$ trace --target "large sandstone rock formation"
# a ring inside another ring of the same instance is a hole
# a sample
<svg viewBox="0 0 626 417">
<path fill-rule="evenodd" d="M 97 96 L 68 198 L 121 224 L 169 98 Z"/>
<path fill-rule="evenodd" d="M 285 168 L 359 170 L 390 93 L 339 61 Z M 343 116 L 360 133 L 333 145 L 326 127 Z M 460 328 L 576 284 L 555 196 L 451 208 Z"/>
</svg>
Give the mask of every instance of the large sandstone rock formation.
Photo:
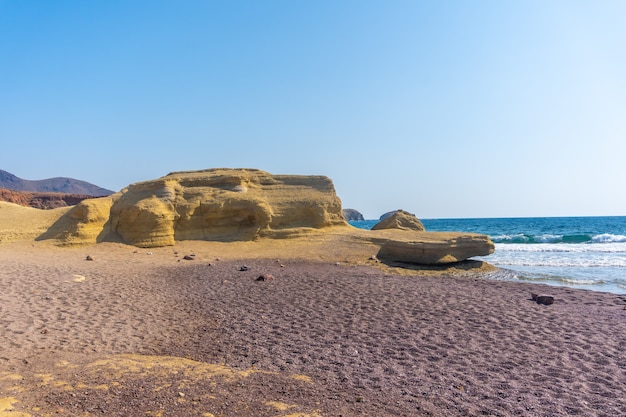
<svg viewBox="0 0 626 417">
<path fill-rule="evenodd" d="M 333 243 L 338 241 L 377 248 L 379 257 L 386 260 L 422 264 L 446 264 L 492 253 L 495 247 L 487 236 L 464 233 L 432 233 L 415 231 L 408 227 L 380 230 L 362 230 L 348 225 L 343 216 L 340 201 L 329 178 L 320 176 L 273 175 L 266 172 L 250 169 L 212 169 L 201 171 L 172 173 L 159 179 L 133 184 L 118 193 L 102 198 L 84 200 L 58 219 L 39 239 L 53 239 L 62 244 L 81 244 L 108 241 L 118 241 L 141 247 L 155 247 L 173 245 L 180 240 L 200 240 L 226 242 L 268 239 L 302 238 L 306 241 L 317 240 L 327 243 L 328 251 L 333 251 Z"/>
<path fill-rule="evenodd" d="M 281 237 L 294 233 L 301 233 L 303 229 L 347 225 L 341 213 L 341 203 L 329 178 L 320 176 L 273 175 L 266 172 L 250 169 L 212 169 L 201 171 L 172 173 L 159 179 L 133 184 L 120 192 L 105 198 L 85 200 L 72 209 L 62 224 L 44 237 L 58 239 L 67 243 L 87 243 L 109 240 L 119 240 L 140 247 L 151 247 L 173 245 L 176 240 L 208 240 L 221 241 L 252 240 L 262 237 Z"/>
</svg>

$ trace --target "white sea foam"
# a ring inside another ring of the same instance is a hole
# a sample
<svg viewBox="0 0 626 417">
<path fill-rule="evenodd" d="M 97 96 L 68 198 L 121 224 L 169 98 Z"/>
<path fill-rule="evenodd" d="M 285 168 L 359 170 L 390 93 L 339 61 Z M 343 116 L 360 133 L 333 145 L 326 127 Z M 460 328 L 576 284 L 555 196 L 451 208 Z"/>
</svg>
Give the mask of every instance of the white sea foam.
<svg viewBox="0 0 626 417">
<path fill-rule="evenodd" d="M 592 236 L 592 242 L 595 243 L 603 243 L 626 242 L 626 236 L 622 235 L 617 235 L 606 233 L 603 234 Z"/>
<path fill-rule="evenodd" d="M 566 278 L 557 276 L 549 275 L 534 275 L 530 276 L 522 275 L 518 275 L 518 279 L 523 281 L 546 282 L 553 282 L 557 283 L 584 286 L 604 285 L 606 282 L 600 279 L 596 280 L 592 279 L 584 279 Z"/>
<path fill-rule="evenodd" d="M 598 268 L 603 267 L 622 268 L 626 268 L 626 260 L 623 259 L 619 260 L 609 259 L 611 260 L 585 260 L 580 262 L 564 259 L 543 259 L 539 260 L 527 259 L 484 259 L 498 266 L 507 266 L 544 267 L 575 268 Z"/>
<path fill-rule="evenodd" d="M 596 280 L 588 279 L 589 280 L 582 279 L 566 278 L 562 278 L 562 277 L 558 280 L 560 281 L 567 284 L 582 285 L 602 285 L 606 283 L 605 281 L 600 279 Z"/>
<path fill-rule="evenodd" d="M 535 236 L 535 241 L 539 243 L 549 243 L 558 242 L 562 240 L 564 236 L 560 235 L 548 234 L 542 234 L 544 235 Z"/>
<path fill-rule="evenodd" d="M 594 252 L 601 253 L 626 253 L 626 241 L 615 241 L 611 243 L 594 244 L 584 243 L 576 243 L 572 244 L 566 243 L 558 243 L 552 244 L 548 243 L 528 244 L 514 243 L 510 244 L 502 243 L 496 243 L 496 251 L 507 252 L 554 252 L 565 253 L 569 252 L 574 253 L 590 253 Z"/>
<path fill-rule="evenodd" d="M 565 257 L 543 256 L 497 256 L 492 255 L 484 260 L 499 266 L 521 266 L 544 267 L 575 268 L 596 268 L 601 267 L 626 268 L 626 257 L 605 257 L 601 256 L 580 258 L 581 257 Z"/>
<path fill-rule="evenodd" d="M 498 242 L 529 242 L 530 238 L 527 236 L 523 234 L 519 233 L 520 234 L 506 234 L 490 236 L 492 240 Z"/>
<path fill-rule="evenodd" d="M 626 268 L 626 243 L 612 243 L 610 244 L 502 244 L 496 244 L 496 248 L 494 253 L 482 259 L 497 266 L 508 267 L 539 267 L 576 269 L 603 268 Z M 559 276 L 566 272 L 564 270 Z"/>
</svg>

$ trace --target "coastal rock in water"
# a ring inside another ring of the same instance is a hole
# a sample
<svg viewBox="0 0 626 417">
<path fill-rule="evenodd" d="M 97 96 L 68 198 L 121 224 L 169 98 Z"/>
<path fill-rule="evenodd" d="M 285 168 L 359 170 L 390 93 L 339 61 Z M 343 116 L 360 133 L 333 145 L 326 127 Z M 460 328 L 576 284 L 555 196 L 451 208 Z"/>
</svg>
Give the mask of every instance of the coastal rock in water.
<svg viewBox="0 0 626 417">
<path fill-rule="evenodd" d="M 414 215 L 403 210 L 396 210 L 398 211 L 391 212 L 375 225 L 374 225 L 371 230 L 394 229 L 424 231 L 426 231 L 421 221 Z"/>
<path fill-rule="evenodd" d="M 343 209 L 342 211 L 343 215 L 347 222 L 348 221 L 361 221 L 365 220 L 363 215 L 358 211 L 354 209 Z"/>
<path fill-rule="evenodd" d="M 336 195 L 332 181 L 322 176 L 272 175 L 263 171 L 251 169 L 211 169 L 202 171 L 176 172 L 155 180 L 133 184 L 118 193 L 106 198 L 83 200 L 62 219 L 63 227 L 54 229 L 59 233 L 48 233 L 46 237 L 58 239 L 70 243 L 92 243 L 109 240 L 120 241 L 141 247 L 154 247 L 172 245 L 178 240 L 246 241 L 264 237 L 287 237 L 307 229 L 318 229 L 333 226 L 346 226 L 341 209 L 341 202 Z"/>
</svg>

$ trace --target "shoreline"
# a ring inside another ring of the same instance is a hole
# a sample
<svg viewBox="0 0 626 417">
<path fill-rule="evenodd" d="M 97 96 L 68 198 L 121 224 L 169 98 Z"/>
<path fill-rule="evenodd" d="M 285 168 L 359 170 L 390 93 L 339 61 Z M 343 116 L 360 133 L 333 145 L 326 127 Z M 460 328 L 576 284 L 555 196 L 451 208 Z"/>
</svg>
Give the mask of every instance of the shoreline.
<svg viewBox="0 0 626 417">
<path fill-rule="evenodd" d="M 273 256 L 278 247 L 185 242 L 174 247 L 146 250 L 113 243 L 71 248 L 26 242 L 0 245 L 2 299 L 0 303 L 0 416 L 89 415 L 137 416 L 141 415 L 288 416 L 419 416 L 504 415 L 547 416 L 582 415 L 607 416 L 626 414 L 626 353 L 626 296 L 534 284 L 491 280 L 477 271 L 429 274 L 405 270 L 401 276 L 374 264 L 338 262 L 334 256 L 321 259 L 310 242 L 303 244 L 312 260 Z M 542 307 L 529 299 L 532 291 L 554 295 L 555 304 Z M 274 280 L 256 281 L 261 274 L 272 274 Z M 185 261 L 182 257 L 193 252 L 195 260 Z"/>
</svg>

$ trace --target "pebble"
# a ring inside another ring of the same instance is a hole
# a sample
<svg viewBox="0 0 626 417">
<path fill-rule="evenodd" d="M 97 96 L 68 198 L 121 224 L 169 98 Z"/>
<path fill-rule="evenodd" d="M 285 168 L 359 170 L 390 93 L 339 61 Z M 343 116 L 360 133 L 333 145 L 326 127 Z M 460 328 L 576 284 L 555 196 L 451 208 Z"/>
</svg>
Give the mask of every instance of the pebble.
<svg viewBox="0 0 626 417">
<path fill-rule="evenodd" d="M 256 280 L 257 281 L 270 281 L 274 280 L 274 276 L 270 274 L 262 274 L 264 275 L 260 275 Z"/>
</svg>

